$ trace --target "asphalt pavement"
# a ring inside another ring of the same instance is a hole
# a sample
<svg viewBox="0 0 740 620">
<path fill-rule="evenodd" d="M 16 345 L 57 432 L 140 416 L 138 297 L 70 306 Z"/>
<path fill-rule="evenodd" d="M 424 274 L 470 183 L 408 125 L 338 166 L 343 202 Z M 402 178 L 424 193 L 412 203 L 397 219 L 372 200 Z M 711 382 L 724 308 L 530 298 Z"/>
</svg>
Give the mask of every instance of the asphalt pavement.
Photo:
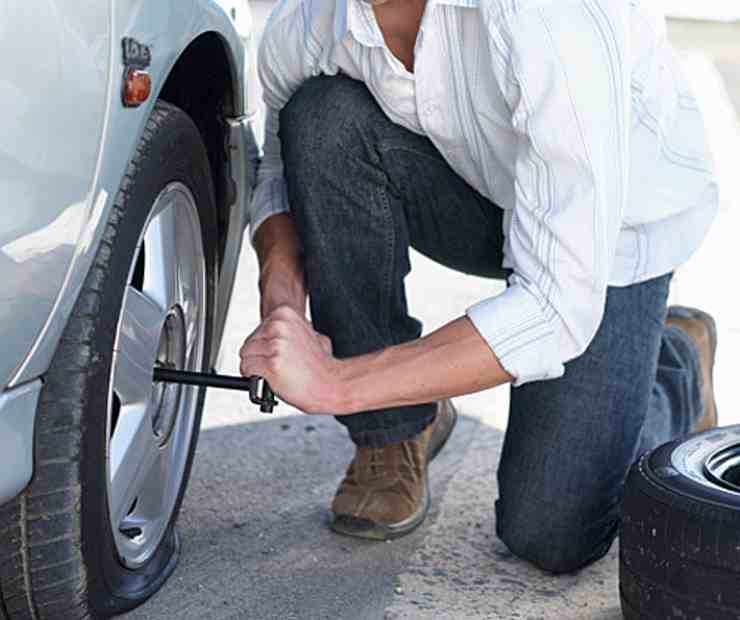
<svg viewBox="0 0 740 620">
<path fill-rule="evenodd" d="M 548 576 L 514 558 L 494 536 L 493 502 L 496 496 L 495 472 L 506 422 L 508 394 L 504 388 L 457 400 L 463 416 L 450 442 L 431 467 L 433 511 L 423 526 L 409 537 L 390 543 L 372 543 L 335 536 L 326 528 L 327 508 L 353 450 L 342 427 L 330 418 L 305 416 L 281 404 L 275 417 L 262 416 L 239 393 L 210 391 L 197 456 L 180 520 L 183 550 L 179 568 L 160 593 L 129 617 L 133 620 L 175 619 L 182 620 L 432 620 L 530 619 L 619 620 L 616 546 L 606 558 L 576 575 L 561 577 Z M 736 114 L 740 107 L 740 27 L 674 24 L 671 34 L 684 50 L 700 51 L 702 60 L 692 60 L 696 79 L 704 90 L 711 110 L 713 128 L 723 163 L 736 165 L 740 132 Z M 408 296 L 413 313 L 423 321 L 427 332 L 462 314 L 469 305 L 502 289 L 499 283 L 453 273 L 413 254 Z M 237 348 L 258 321 L 257 275 L 254 256 L 248 244 L 244 250 L 222 351 L 221 371 L 237 372 Z M 709 297 L 723 320 L 725 343 L 740 341 L 740 324 L 728 308 L 736 308 L 733 292 L 720 294 L 707 290 L 706 268 L 703 276 L 688 274 L 676 293 L 685 302 Z M 714 250 L 697 261 L 715 265 L 721 255 L 734 250 L 731 239 L 720 233 Z M 252 2 L 258 24 L 263 23 L 271 1 Z M 727 353 L 718 377 L 729 376 L 738 369 Z M 724 209 L 726 228 L 737 231 L 735 210 Z M 734 423 L 727 395 L 724 419 Z M 724 200 L 737 206 L 737 194 L 730 192 Z"/>
</svg>

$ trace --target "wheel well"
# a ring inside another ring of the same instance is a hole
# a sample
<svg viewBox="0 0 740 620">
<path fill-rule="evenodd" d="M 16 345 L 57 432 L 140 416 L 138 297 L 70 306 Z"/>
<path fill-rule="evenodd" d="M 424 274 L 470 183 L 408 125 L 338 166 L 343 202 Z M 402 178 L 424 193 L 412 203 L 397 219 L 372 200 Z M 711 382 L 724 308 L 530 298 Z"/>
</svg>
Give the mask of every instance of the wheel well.
<svg viewBox="0 0 740 620">
<path fill-rule="evenodd" d="M 229 207 L 235 200 L 236 189 L 230 173 L 229 144 L 229 128 L 225 119 L 234 115 L 239 98 L 237 84 L 230 55 L 221 37 L 213 32 L 201 35 L 186 48 L 171 71 L 160 93 L 160 98 L 178 107 L 187 113 L 197 126 L 207 150 L 214 186 L 219 236 L 219 257 L 223 256 L 228 227 Z"/>
</svg>

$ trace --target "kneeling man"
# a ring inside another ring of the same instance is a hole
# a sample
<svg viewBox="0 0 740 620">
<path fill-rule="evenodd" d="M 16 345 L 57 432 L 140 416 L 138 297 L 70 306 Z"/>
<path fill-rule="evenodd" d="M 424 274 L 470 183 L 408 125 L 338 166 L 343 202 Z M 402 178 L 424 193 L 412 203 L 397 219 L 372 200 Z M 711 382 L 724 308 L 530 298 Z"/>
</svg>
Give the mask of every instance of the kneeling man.
<svg viewBox="0 0 740 620">
<path fill-rule="evenodd" d="M 666 307 L 672 273 L 699 247 L 717 210 L 717 188 L 700 113 L 668 41 L 663 17 L 652 14 L 651 2 L 613 0 L 281 0 L 273 11 L 262 41 L 259 60 L 267 107 L 266 144 L 251 215 L 253 242 L 259 258 L 262 323 L 241 347 L 241 372 L 265 377 L 279 396 L 309 414 L 331 413 L 346 427 L 357 451 L 332 504 L 332 529 L 341 534 L 380 540 L 404 535 L 422 523 L 431 503 L 426 469 L 452 432 L 456 415 L 449 398 L 512 383 L 510 417 L 498 473 L 497 534 L 515 554 L 553 573 L 573 571 L 605 555 L 616 534 L 625 475 L 638 454 L 678 435 L 716 424 L 711 378 L 716 335 L 711 317 L 695 309 Z M 459 272 L 507 280 L 506 291 L 469 307 L 466 314 L 425 337 L 407 307 L 403 278 L 410 272 L 409 247 Z M 310 299 L 311 324 L 305 318 L 306 298 Z"/>
</svg>

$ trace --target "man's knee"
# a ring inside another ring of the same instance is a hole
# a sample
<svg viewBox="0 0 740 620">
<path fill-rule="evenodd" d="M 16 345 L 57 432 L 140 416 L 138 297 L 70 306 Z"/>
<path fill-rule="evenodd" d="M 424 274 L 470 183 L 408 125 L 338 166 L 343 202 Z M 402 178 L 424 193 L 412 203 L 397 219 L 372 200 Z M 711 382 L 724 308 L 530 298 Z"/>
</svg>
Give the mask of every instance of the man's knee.
<svg viewBox="0 0 740 620">
<path fill-rule="evenodd" d="M 577 517 L 568 510 L 561 511 L 544 509 L 511 512 L 502 507 L 500 500 L 497 504 L 497 533 L 499 537 L 515 555 L 545 571 L 555 574 L 571 573 L 580 569 L 603 557 L 609 549 L 613 540 L 617 522 L 607 525 L 585 524 L 583 519 Z"/>
<path fill-rule="evenodd" d="M 377 104 L 364 84 L 344 76 L 320 76 L 308 80 L 297 90 L 280 113 L 280 136 L 285 166 L 299 167 L 309 161 L 318 166 L 322 157 L 336 155 L 338 147 L 348 151 L 356 143 L 364 125 L 370 130 L 379 121 Z"/>
</svg>

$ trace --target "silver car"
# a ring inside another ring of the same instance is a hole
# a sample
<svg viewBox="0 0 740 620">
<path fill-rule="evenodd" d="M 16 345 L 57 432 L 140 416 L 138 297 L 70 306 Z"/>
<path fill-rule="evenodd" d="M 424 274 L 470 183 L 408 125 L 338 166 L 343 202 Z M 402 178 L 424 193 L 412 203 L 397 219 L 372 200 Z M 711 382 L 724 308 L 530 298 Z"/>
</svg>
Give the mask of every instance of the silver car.
<svg viewBox="0 0 740 620">
<path fill-rule="evenodd" d="M 0 344 L 0 620 L 104 618 L 130 610 L 151 596 L 171 574 L 180 552 L 175 523 L 187 482 L 197 438 L 204 397 L 202 389 L 152 383 L 155 365 L 195 371 L 211 370 L 218 351 L 243 236 L 258 153 L 252 128 L 256 98 L 251 16 L 245 0 L 0 0 Z"/>
</svg>

